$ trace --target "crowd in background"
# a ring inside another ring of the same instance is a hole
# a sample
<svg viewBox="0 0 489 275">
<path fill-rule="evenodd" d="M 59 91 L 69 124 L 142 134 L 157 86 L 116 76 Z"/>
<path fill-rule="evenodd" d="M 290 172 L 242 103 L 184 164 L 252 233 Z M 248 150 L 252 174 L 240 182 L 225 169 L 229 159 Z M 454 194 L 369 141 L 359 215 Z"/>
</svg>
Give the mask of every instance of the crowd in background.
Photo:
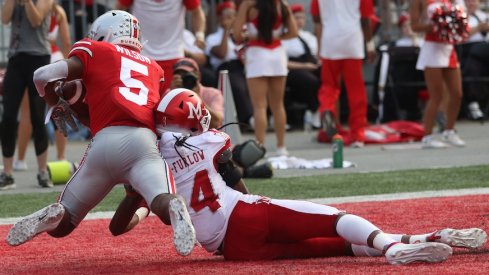
<svg viewBox="0 0 489 275">
<path fill-rule="evenodd" d="M 241 128 L 252 130 L 258 143 L 264 145 L 267 130 L 273 129 L 276 135 L 275 155 L 287 156 L 286 131 L 292 127 L 321 130 L 330 138 L 340 130 L 346 121 L 351 133 L 349 143 L 354 147 L 364 147 L 364 131 L 368 122 L 398 120 L 422 121 L 425 128 L 423 143 L 426 148 L 441 148 L 444 142 L 457 146 L 465 144 L 456 132 L 455 121 L 461 117 L 483 121 L 489 109 L 489 48 L 488 43 L 489 17 L 481 8 L 479 0 L 391 1 L 400 4 L 390 18 L 397 29 L 398 37 L 383 46 L 378 31 L 382 26 L 376 0 L 356 0 L 351 3 L 343 0 L 328 1 L 312 0 L 309 7 L 295 1 L 219 0 L 215 10 L 205 9 L 199 0 L 172 0 L 155 4 L 148 0 L 118 0 L 112 8 L 93 1 L 74 1 L 75 18 L 67 18 L 68 1 L 38 0 L 5 0 L 2 9 L 2 22 L 11 28 L 7 73 L 3 83 L 3 108 L 1 135 L 4 171 L 1 175 L 2 190 L 13 186 L 12 171 L 28 169 L 24 161 L 27 144 L 33 136 L 39 168 L 38 180 L 41 187 L 53 186 L 46 175 L 48 136 L 44 123 L 45 105 L 32 84 L 32 73 L 36 68 L 67 56 L 72 42 L 84 38 L 83 23 L 89 24 L 99 15 L 110 9 L 121 9 L 129 11 L 139 19 L 143 30 L 143 54 L 155 59 L 164 70 L 166 89 L 182 87 L 194 90 L 201 96 L 214 117 L 211 126 L 220 127 L 224 120 L 224 103 L 222 91 L 217 90 L 220 70 L 228 70 L 238 121 L 249 126 Z M 468 40 L 456 45 L 448 44 L 441 49 L 431 34 L 425 13 L 431 4 L 451 2 L 466 6 L 470 28 Z M 65 160 L 66 137 L 57 133 L 56 138 L 58 160 Z M 374 64 L 378 77 L 364 82 L 363 68 L 366 63 Z M 443 50 L 448 51 L 447 60 L 454 63 L 440 65 L 431 57 Z M 379 100 L 368 100 L 370 90 L 383 94 L 383 110 L 379 110 Z M 67 138 L 89 138 L 89 132 L 80 124 L 81 132 L 72 132 Z M 217 28 L 214 32 L 206 30 L 208 18 L 218 16 Z M 443 142 L 435 139 L 432 130 L 437 121 L 443 134 Z M 396 81 L 418 83 L 409 87 L 395 87 Z M 313 27 L 306 28 L 306 20 L 313 20 Z M 75 33 L 68 33 L 70 23 L 74 27 Z M 457 62 L 451 54 L 452 47 L 458 58 Z M 374 110 L 374 116 L 368 116 L 368 110 Z M 374 89 L 366 89 L 367 81 Z M 348 122 L 341 118 L 348 113 Z M 14 156 L 16 143 L 18 155 Z M 388 112 L 393 105 L 395 110 Z"/>
</svg>

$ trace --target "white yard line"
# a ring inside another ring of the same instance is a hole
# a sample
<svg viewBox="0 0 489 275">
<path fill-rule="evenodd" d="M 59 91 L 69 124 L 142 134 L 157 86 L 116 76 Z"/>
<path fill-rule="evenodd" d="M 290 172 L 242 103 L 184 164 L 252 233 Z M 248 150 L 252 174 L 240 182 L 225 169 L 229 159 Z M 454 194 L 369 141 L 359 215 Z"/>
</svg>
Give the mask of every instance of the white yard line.
<svg viewBox="0 0 489 275">
<path fill-rule="evenodd" d="M 375 195 L 355 196 L 332 198 L 326 198 L 308 199 L 308 201 L 324 204 L 331 204 L 374 201 L 388 201 L 397 200 L 414 199 L 436 197 L 467 196 L 465 195 L 478 195 L 489 194 L 489 188 L 471 188 L 469 189 L 463 189 L 447 190 L 433 191 L 411 192 Z M 114 211 L 101 212 L 89 213 L 85 219 L 86 220 L 101 219 L 110 219 L 114 215 Z M 0 218 L 0 225 L 12 224 L 18 221 L 21 217 L 17 217 L 13 218 Z"/>
</svg>

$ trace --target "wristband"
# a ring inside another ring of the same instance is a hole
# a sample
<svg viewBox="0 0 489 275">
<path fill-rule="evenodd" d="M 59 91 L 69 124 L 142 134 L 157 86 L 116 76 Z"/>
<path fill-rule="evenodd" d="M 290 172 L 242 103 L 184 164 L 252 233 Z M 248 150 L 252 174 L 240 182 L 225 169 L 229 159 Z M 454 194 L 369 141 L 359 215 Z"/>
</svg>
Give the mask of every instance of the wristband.
<svg viewBox="0 0 489 275">
<path fill-rule="evenodd" d="M 140 207 L 140 208 L 136 210 L 135 215 L 137 215 L 139 219 L 139 223 L 140 222 L 149 215 L 149 211 L 148 208 L 144 207 Z"/>
<path fill-rule="evenodd" d="M 375 51 L 375 44 L 373 39 L 371 40 L 370 40 L 366 42 L 366 46 L 367 52 L 371 52 Z"/>
<path fill-rule="evenodd" d="M 205 39 L 205 35 L 203 31 L 197 31 L 196 33 L 195 31 L 195 36 L 197 40 L 204 41 Z"/>
</svg>

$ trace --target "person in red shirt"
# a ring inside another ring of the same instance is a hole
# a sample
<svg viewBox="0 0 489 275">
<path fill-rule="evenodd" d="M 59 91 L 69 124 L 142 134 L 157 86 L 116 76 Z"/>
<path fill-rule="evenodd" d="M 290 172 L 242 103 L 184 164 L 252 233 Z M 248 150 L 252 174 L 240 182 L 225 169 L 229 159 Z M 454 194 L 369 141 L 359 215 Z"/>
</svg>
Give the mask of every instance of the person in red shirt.
<svg viewBox="0 0 489 275">
<path fill-rule="evenodd" d="M 113 10 L 96 19 L 86 39 L 76 42 L 73 46 L 68 58 L 40 68 L 34 74 L 34 82 L 39 93 L 52 109 L 52 118 L 57 124 L 59 129 L 67 129 L 62 125 L 72 119 L 70 104 L 78 104 L 74 98 L 80 97 L 78 92 L 70 98 L 62 94 L 64 82 L 80 78 L 86 88 L 85 102 L 89 113 L 89 126 L 93 137 L 78 169 L 67 183 L 57 202 L 46 207 L 16 223 L 9 232 L 7 242 L 13 246 L 22 244 L 43 231 L 54 237 L 64 237 L 73 231 L 83 219 L 111 190 L 118 183 L 130 184 L 138 193 L 142 195 L 152 211 L 166 224 L 172 224 L 174 231 L 174 242 L 177 252 L 182 255 L 188 255 L 194 247 L 195 233 L 183 199 L 175 193 L 174 183 L 170 170 L 159 154 L 156 142 L 154 111 L 159 100 L 163 71 L 155 61 L 141 54 L 140 27 L 136 18 L 125 11 Z"/>
<path fill-rule="evenodd" d="M 338 131 L 333 119 L 336 115 L 336 104 L 340 94 L 341 80 L 345 83 L 349 108 L 349 126 L 351 133 L 351 146 L 357 148 L 363 147 L 365 139 L 365 128 L 367 124 L 367 93 L 364 82 L 362 68 L 362 63 L 365 56 L 364 49 L 364 42 L 368 40 L 367 51 L 369 61 L 373 61 L 375 50 L 371 38 L 372 34 L 370 24 L 371 18 L 374 13 L 373 0 L 353 0 L 349 1 L 339 0 L 331 0 L 327 1 L 311 0 L 311 13 L 314 19 L 317 37 L 320 42 L 319 56 L 321 60 L 321 77 L 322 83 L 318 92 L 319 110 L 322 114 L 323 127 L 329 139 Z"/>
</svg>

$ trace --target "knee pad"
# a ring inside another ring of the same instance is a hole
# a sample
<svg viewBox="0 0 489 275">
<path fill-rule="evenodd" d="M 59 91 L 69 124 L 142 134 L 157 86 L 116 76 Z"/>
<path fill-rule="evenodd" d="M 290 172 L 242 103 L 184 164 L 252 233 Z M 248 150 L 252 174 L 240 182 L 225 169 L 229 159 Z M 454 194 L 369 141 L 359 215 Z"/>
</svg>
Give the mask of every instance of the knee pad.
<svg viewBox="0 0 489 275">
<path fill-rule="evenodd" d="M 237 145 L 233 148 L 233 159 L 238 165 L 242 167 L 247 168 L 253 165 L 259 160 L 265 156 L 266 150 L 265 148 L 257 143 L 253 140 L 249 140 L 241 144 Z"/>
</svg>

